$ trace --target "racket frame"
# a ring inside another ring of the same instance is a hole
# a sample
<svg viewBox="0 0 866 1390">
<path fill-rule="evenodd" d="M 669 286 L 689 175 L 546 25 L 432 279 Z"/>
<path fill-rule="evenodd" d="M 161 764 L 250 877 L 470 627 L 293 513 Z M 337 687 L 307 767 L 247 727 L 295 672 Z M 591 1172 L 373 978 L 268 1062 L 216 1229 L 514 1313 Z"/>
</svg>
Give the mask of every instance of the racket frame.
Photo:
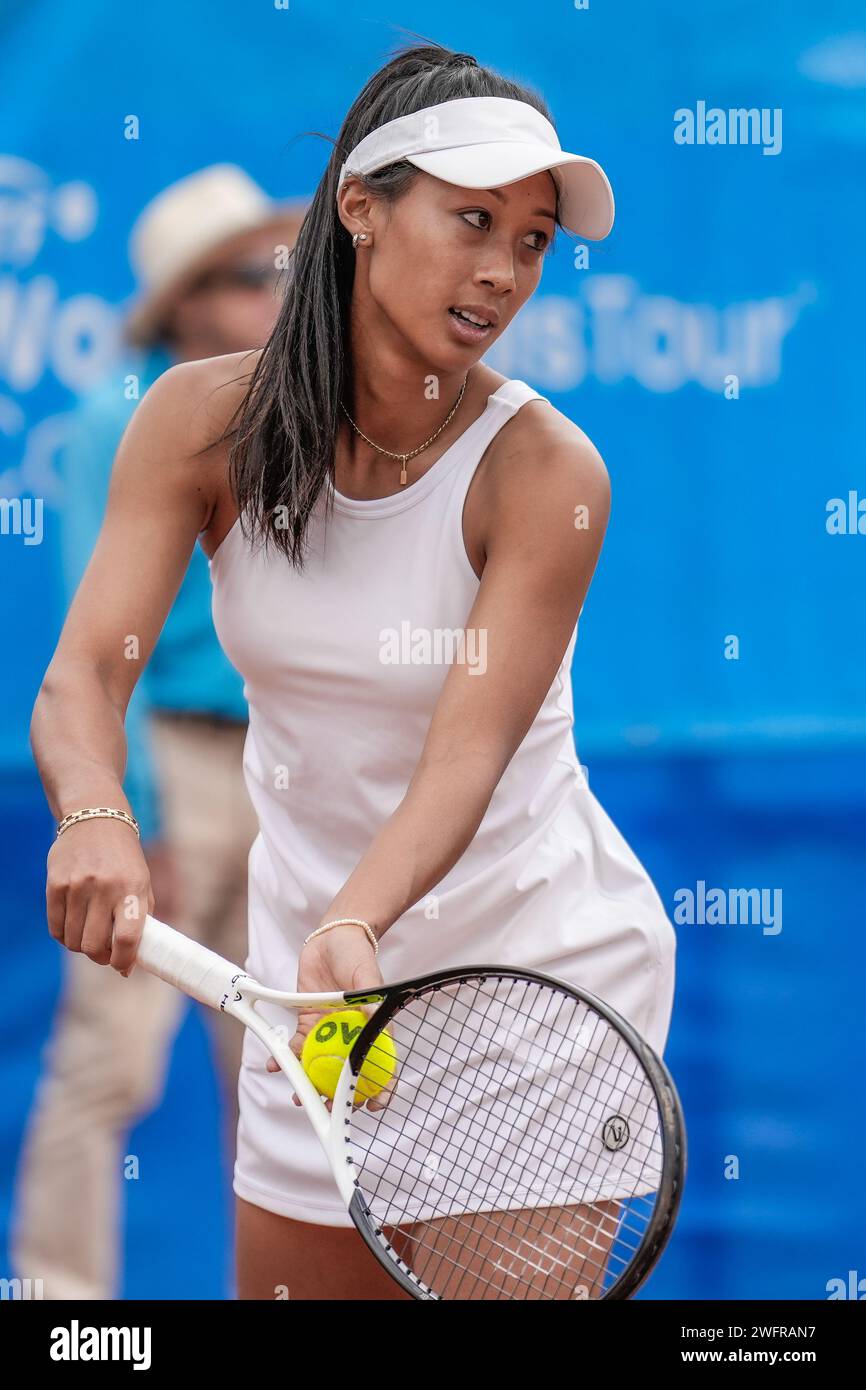
<svg viewBox="0 0 866 1390">
<path fill-rule="evenodd" d="M 653 1270 L 672 1232 L 679 1209 L 687 1165 L 686 1133 L 681 1100 L 665 1063 L 631 1025 L 600 997 L 559 979 L 528 968 L 491 965 L 469 965 L 439 971 L 372 990 L 304 994 L 270 988 L 208 948 L 148 914 L 136 957 L 137 963 L 208 1006 L 237 1018 L 263 1042 L 290 1080 L 324 1150 L 349 1215 L 368 1247 L 405 1290 L 420 1300 L 443 1301 L 440 1295 L 423 1283 L 402 1260 L 367 1205 L 354 1171 L 350 1134 L 356 1084 L 367 1053 L 391 1018 L 408 1002 L 443 987 L 489 978 L 529 980 L 552 988 L 590 1007 L 620 1034 L 637 1055 L 652 1086 L 663 1122 L 662 1174 L 652 1215 L 629 1266 L 596 1301 L 630 1299 Z M 303 1066 L 282 1036 L 286 1025 L 270 1025 L 254 1007 L 258 1001 L 278 1004 L 287 1009 L 334 1009 L 373 1004 L 379 1005 L 357 1037 L 343 1065 L 329 1114 L 325 1101 L 305 1073 Z"/>
<path fill-rule="evenodd" d="M 592 1008 L 621 1035 L 638 1056 L 656 1096 L 663 1123 L 663 1165 L 653 1213 L 629 1266 L 596 1301 L 619 1301 L 629 1299 L 649 1277 L 671 1235 L 680 1206 L 687 1167 L 687 1143 L 683 1109 L 673 1078 L 662 1059 L 626 1020 L 594 993 L 529 968 L 491 965 L 474 965 L 433 972 L 407 981 L 392 983 L 381 993 L 382 1004 L 362 1030 L 348 1056 L 334 1100 L 334 1115 L 341 1105 L 348 1139 L 355 1082 L 369 1048 L 392 1017 L 411 999 L 448 985 L 472 982 L 473 977 L 528 980 L 549 986 Z M 381 1256 L 384 1251 L 388 1264 L 397 1261 L 393 1274 L 416 1298 L 443 1301 L 439 1295 L 427 1288 L 401 1260 L 366 1205 L 359 1183 L 353 1178 L 354 1193 L 349 1204 L 349 1214 L 370 1249 Z M 349 992 L 342 997 L 348 1006 L 370 1001 L 378 996 Z"/>
</svg>

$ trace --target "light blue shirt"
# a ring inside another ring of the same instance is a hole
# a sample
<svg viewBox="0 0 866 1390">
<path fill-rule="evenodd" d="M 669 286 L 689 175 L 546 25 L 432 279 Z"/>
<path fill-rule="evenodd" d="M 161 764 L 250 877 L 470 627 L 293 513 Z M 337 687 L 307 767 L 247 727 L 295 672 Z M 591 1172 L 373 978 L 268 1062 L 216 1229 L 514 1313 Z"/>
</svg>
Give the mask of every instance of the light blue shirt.
<svg viewBox="0 0 866 1390">
<path fill-rule="evenodd" d="M 123 788 L 140 826 L 143 843 L 161 833 L 162 818 L 148 727 L 150 709 L 194 710 L 245 721 L 249 718 L 242 677 L 229 663 L 218 642 L 211 618 L 211 583 L 207 557 L 196 543 L 183 581 L 149 661 L 130 699 L 125 722 L 128 753 Z M 126 398 L 126 380 L 135 373 L 139 379 L 139 399 L 158 376 L 173 364 L 163 350 L 152 350 L 139 360 L 132 360 L 79 404 L 57 463 L 65 485 L 61 518 L 61 565 L 68 609 L 92 553 L 102 524 L 116 448 L 138 400 Z"/>
</svg>

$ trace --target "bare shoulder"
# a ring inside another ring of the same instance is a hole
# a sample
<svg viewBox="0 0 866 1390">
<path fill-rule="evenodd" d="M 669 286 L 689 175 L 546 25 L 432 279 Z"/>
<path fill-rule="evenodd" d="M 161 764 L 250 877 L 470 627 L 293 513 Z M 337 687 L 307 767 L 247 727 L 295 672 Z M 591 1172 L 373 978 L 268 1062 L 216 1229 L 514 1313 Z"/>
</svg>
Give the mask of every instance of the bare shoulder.
<svg viewBox="0 0 866 1390">
<path fill-rule="evenodd" d="M 482 512 L 484 517 L 485 551 L 489 553 L 497 534 L 511 536 L 517 532 L 527 538 L 551 534 L 557 520 L 569 516 L 576 527 L 586 517 L 600 547 L 610 511 L 610 478 L 604 461 L 588 434 L 544 399 L 527 401 L 498 432 L 485 459 Z"/>
<path fill-rule="evenodd" d="M 236 515 L 228 481 L 228 441 L 219 442 L 220 437 L 232 422 L 248 391 L 252 375 L 263 350 L 255 349 L 175 364 L 158 378 L 138 409 L 149 407 L 158 423 L 159 434 L 172 456 L 183 460 L 191 475 L 189 481 L 202 498 L 203 523 L 199 535 L 201 546 L 210 557 L 233 523 Z"/>
<path fill-rule="evenodd" d="M 577 478 L 598 486 L 609 482 L 606 466 L 594 443 L 578 425 L 545 400 L 536 399 L 526 402 L 494 437 L 492 453 L 497 465 L 489 471 L 502 485 L 535 486 L 554 481 L 556 476 Z"/>
<path fill-rule="evenodd" d="M 179 440 L 184 452 L 193 453 L 205 448 L 226 426 L 248 390 L 252 373 L 261 354 L 261 349 L 178 363 L 168 369 L 151 388 L 158 396 L 164 412 L 171 417 L 179 432 Z"/>
</svg>

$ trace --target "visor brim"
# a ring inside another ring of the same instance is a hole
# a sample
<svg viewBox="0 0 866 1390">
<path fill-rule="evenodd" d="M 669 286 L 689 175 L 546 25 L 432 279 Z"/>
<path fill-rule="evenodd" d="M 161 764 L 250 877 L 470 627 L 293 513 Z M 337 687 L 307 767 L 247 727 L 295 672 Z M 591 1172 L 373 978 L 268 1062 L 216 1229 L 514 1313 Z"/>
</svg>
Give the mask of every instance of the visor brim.
<svg viewBox="0 0 866 1390">
<path fill-rule="evenodd" d="M 490 142 L 406 156 L 408 160 L 422 170 L 444 181 L 466 188 L 488 188 L 508 185 L 543 171 L 549 171 L 558 184 L 560 192 L 560 217 L 564 227 L 590 240 L 600 240 L 607 236 L 613 224 L 615 207 L 611 186 L 600 165 L 586 157 L 564 152 L 546 154 L 537 144 L 500 143 Z"/>
</svg>

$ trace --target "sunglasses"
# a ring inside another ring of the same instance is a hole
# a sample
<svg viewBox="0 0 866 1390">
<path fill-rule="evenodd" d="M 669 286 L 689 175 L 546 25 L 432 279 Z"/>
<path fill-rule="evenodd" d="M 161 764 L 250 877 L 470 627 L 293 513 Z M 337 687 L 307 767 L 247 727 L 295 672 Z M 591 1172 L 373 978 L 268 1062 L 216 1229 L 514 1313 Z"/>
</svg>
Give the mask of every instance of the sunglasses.
<svg viewBox="0 0 866 1390">
<path fill-rule="evenodd" d="M 193 282 L 188 292 L 193 294 L 216 287 L 225 287 L 252 290 L 267 289 L 275 290 L 283 272 L 268 264 L 253 263 L 218 268 L 204 273 Z"/>
</svg>

